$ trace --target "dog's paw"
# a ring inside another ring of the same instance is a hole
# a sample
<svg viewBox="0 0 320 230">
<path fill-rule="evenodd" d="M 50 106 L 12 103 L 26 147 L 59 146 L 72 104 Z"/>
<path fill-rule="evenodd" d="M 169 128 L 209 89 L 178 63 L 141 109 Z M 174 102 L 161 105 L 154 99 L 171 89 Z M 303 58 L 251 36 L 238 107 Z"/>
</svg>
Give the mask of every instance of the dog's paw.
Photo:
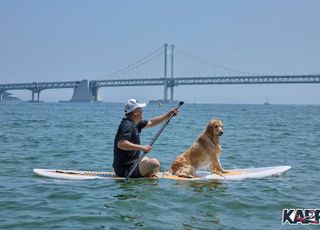
<svg viewBox="0 0 320 230">
<path fill-rule="evenodd" d="M 229 171 L 223 170 L 214 170 L 213 173 L 220 174 L 225 174 L 229 173 Z"/>
<path fill-rule="evenodd" d="M 193 176 L 189 174 L 178 174 L 179 177 L 188 178 L 193 178 Z"/>
</svg>

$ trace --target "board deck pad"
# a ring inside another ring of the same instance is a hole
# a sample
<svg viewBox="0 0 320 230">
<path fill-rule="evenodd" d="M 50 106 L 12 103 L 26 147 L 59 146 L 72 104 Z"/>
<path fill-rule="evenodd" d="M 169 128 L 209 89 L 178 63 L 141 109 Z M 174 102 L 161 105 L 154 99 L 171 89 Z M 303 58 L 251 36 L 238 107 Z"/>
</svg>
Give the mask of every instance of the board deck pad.
<svg viewBox="0 0 320 230">
<path fill-rule="evenodd" d="M 186 178 L 172 175 L 167 172 L 160 172 L 155 175 L 157 176 L 151 179 L 162 179 L 183 180 L 240 180 L 248 178 L 261 178 L 269 176 L 278 175 L 285 172 L 291 168 L 291 166 L 275 166 L 273 167 L 251 168 L 241 169 L 237 169 L 227 170 L 227 173 L 214 173 L 207 171 L 197 171 L 197 176 L 192 178 Z M 117 176 L 114 172 L 107 172 L 85 171 L 70 170 L 48 169 L 33 169 L 34 173 L 41 176 L 59 179 L 79 180 L 100 179 L 105 179 L 124 180 L 125 178 Z M 145 179 L 149 179 L 151 178 L 142 178 Z"/>
</svg>

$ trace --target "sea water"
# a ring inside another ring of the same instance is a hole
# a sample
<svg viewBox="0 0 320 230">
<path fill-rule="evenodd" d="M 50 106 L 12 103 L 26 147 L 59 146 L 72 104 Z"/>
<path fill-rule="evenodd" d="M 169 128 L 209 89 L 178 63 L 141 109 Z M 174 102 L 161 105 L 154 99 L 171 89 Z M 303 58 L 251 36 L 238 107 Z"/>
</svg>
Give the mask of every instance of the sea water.
<svg viewBox="0 0 320 230">
<path fill-rule="evenodd" d="M 209 120 L 219 117 L 224 123 L 225 127 L 221 142 L 223 150 L 221 162 L 225 169 L 289 165 L 293 168 L 281 175 L 259 179 L 249 179 L 238 181 L 200 181 L 148 180 L 132 179 L 128 182 L 109 180 L 73 181 L 45 178 L 33 174 L 32 168 L 48 168 L 81 170 L 112 171 L 114 135 L 123 116 L 123 108 L 121 104 L 101 103 L 0 103 L 0 229 L 174 229 L 298 229 L 302 226 L 281 225 L 282 210 L 288 208 L 316 209 L 320 207 L 319 183 L 320 155 L 320 105 L 244 105 L 186 104 L 182 106 L 178 115 L 174 117 L 155 143 L 152 151 L 148 155 L 159 159 L 163 170 L 167 170 L 176 156 L 188 148 L 205 128 Z M 167 106 L 148 105 L 144 110 L 144 118 L 148 119 L 166 112 L 174 106 Z M 144 130 L 141 135 L 142 144 L 147 144 L 156 133 L 161 126 Z"/>
</svg>

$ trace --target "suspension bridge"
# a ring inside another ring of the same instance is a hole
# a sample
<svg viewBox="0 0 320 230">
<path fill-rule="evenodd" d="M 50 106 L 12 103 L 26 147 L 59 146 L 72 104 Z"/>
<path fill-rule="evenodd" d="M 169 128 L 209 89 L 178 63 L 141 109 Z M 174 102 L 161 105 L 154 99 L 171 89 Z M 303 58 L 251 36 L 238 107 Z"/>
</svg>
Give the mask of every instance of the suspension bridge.
<svg viewBox="0 0 320 230">
<path fill-rule="evenodd" d="M 31 91 L 31 101 L 36 102 L 40 101 L 40 92 L 44 90 L 50 89 L 73 88 L 73 94 L 71 101 L 100 101 L 99 89 L 103 87 L 122 87 L 145 86 L 163 86 L 164 90 L 163 95 L 163 101 L 166 102 L 174 100 L 174 89 L 181 85 L 240 84 L 320 84 L 320 74 L 286 75 L 262 75 L 246 72 L 223 66 L 204 60 L 177 48 L 173 45 L 164 44 L 164 45 L 147 55 L 143 58 L 119 70 L 95 80 L 64 81 L 56 82 L 38 82 L 24 83 L 0 84 L 0 101 L 1 103 L 3 93 L 7 91 L 18 90 L 27 90 Z M 188 61 L 199 63 L 197 68 L 193 67 Z M 176 69 L 177 63 L 183 68 Z M 170 89 L 170 97 L 167 96 Z"/>
</svg>

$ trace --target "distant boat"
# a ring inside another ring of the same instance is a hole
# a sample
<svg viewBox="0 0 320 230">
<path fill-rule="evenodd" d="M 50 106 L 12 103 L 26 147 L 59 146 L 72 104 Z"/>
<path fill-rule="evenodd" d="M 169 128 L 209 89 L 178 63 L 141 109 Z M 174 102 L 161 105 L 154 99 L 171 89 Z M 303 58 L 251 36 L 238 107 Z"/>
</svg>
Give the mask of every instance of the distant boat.
<svg viewBox="0 0 320 230">
<path fill-rule="evenodd" d="M 155 104 L 159 106 L 159 107 L 164 105 L 167 104 L 174 104 L 174 105 L 178 103 L 180 101 L 176 100 L 165 100 L 159 99 L 161 100 L 149 100 L 150 105 L 151 104 Z"/>
<path fill-rule="evenodd" d="M 269 98 L 267 98 L 266 103 L 265 101 L 264 105 L 271 105 L 270 101 L 269 103 Z"/>
</svg>

